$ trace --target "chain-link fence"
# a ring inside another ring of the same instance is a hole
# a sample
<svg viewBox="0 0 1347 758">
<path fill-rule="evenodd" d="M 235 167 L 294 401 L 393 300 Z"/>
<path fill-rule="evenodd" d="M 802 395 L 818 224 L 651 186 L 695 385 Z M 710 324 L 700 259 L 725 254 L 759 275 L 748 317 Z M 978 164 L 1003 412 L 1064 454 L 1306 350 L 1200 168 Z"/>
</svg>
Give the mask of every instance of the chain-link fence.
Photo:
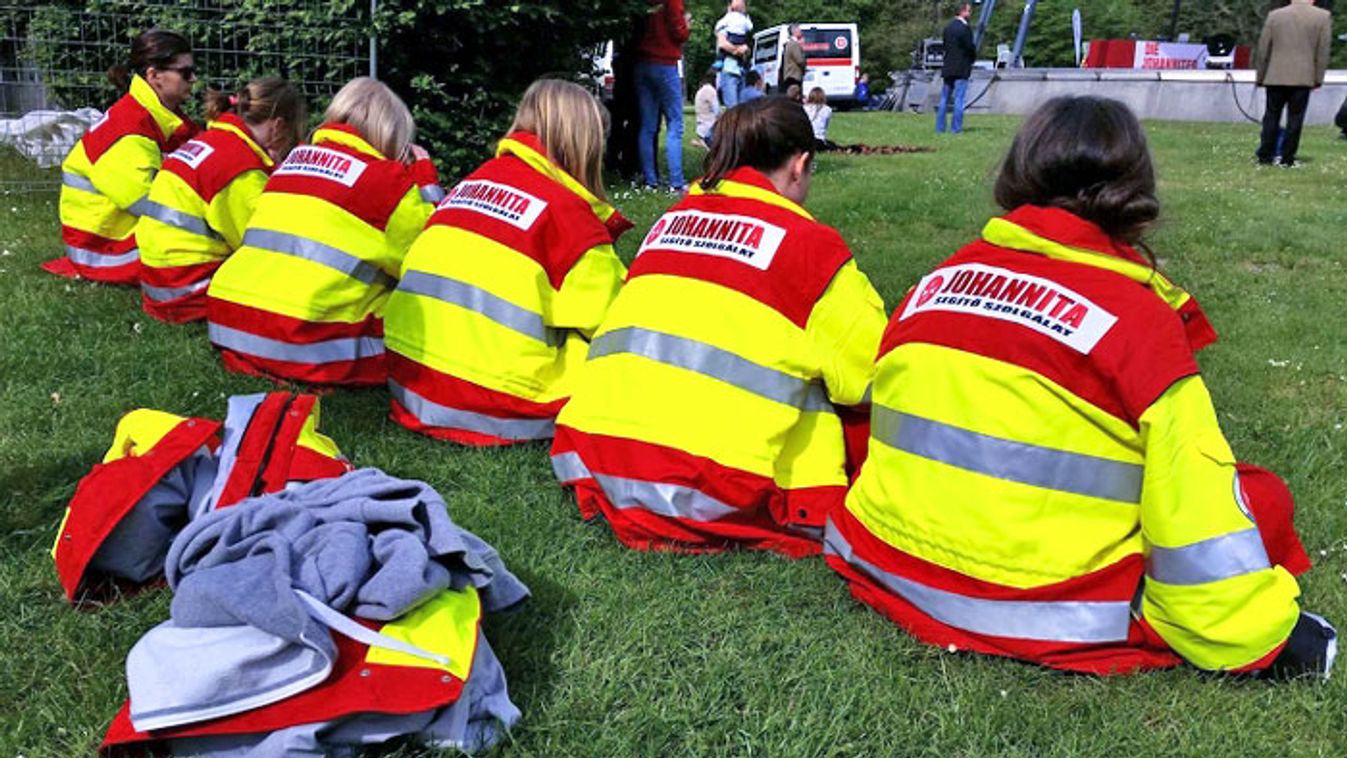
<svg viewBox="0 0 1347 758">
<path fill-rule="evenodd" d="M 365 0 L 86 0 L 60 3 L 0 3 L 0 192 L 54 189 L 59 185 L 57 166 L 80 135 L 119 96 L 105 75 L 110 66 L 126 62 L 131 40 L 142 30 L 157 26 L 182 32 L 191 39 L 203 90 L 207 86 L 231 92 L 250 76 L 281 74 L 302 88 L 315 112 L 347 80 L 371 72 L 370 15 L 372 4 Z M 199 106 L 199 97 L 187 109 Z"/>
</svg>

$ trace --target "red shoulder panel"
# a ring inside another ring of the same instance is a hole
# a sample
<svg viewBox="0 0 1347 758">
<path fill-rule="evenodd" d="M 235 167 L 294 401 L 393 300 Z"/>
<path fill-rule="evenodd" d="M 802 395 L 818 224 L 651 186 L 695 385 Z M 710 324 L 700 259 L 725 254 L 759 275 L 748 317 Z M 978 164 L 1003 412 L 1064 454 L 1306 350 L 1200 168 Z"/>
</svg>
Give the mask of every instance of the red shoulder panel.
<svg viewBox="0 0 1347 758">
<path fill-rule="evenodd" d="M 716 283 L 741 292 L 776 310 L 803 329 L 813 308 L 838 271 L 852 256 L 837 230 L 761 200 L 701 195 L 684 198 L 661 217 L 647 234 L 629 274 L 629 279 L 648 274 L 666 274 Z"/>
<path fill-rule="evenodd" d="M 143 108 L 130 94 L 126 94 L 112 105 L 101 120 L 95 123 L 81 138 L 89 162 L 94 163 L 122 137 L 130 135 L 140 135 L 155 141 L 163 149 L 164 145 L 158 127 L 150 113 Z"/>
<path fill-rule="evenodd" d="M 298 146 L 273 173 L 264 191 L 304 195 L 322 199 L 353 214 L 369 225 L 382 231 L 399 202 L 414 185 L 407 167 L 398 161 L 376 158 L 344 145 L 331 142 Z"/>
<path fill-rule="evenodd" d="M 251 170 L 266 170 L 265 165 L 252 149 L 237 135 L 225 130 L 211 129 L 187 142 L 166 156 L 161 170 L 168 171 L 182 178 L 198 195 L 206 203 L 210 203 L 218 193 L 242 173 Z"/>
<path fill-rule="evenodd" d="M 552 287 L 558 288 L 581 255 L 594 246 L 611 243 L 612 233 L 596 216 L 586 201 L 562 185 L 543 175 L 515 156 L 503 156 L 488 161 L 450 190 L 430 220 L 428 225 L 445 225 L 470 231 L 509 247 L 538 262 L 546 271 Z"/>
<path fill-rule="evenodd" d="M 1026 367 L 1060 384 L 1101 409 L 1133 425 L 1149 405 L 1173 382 L 1198 372 L 1180 317 L 1142 284 L 1100 268 L 997 247 L 978 240 L 959 251 L 924 278 L 895 311 L 881 343 L 881 357 L 902 343 L 917 342 L 940 345 Z"/>
</svg>

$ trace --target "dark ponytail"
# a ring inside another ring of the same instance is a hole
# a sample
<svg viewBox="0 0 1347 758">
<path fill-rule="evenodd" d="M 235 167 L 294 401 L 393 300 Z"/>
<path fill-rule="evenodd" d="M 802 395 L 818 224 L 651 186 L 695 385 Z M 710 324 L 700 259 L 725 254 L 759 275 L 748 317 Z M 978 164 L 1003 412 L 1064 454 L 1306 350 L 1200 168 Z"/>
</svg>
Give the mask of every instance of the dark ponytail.
<svg viewBox="0 0 1347 758">
<path fill-rule="evenodd" d="M 223 114 L 235 112 L 234 97 L 214 89 L 206 89 L 203 116 L 208 121 L 218 120 Z"/>
<path fill-rule="evenodd" d="M 1144 132 L 1138 120 L 1124 104 L 1107 98 L 1080 96 L 1053 98 L 1027 118 L 1014 139 L 995 183 L 994 195 L 998 204 L 1007 211 L 1026 204 L 1062 208 L 1095 224 L 1113 238 L 1135 245 L 1160 216 L 1154 171 Z"/>
<path fill-rule="evenodd" d="M 783 166 L 791 157 L 801 153 L 813 154 L 815 149 L 814 134 L 808 118 L 798 103 L 782 97 L 762 97 L 743 103 L 727 110 L 717 122 L 712 143 L 704 164 L 704 175 L 700 182 L 703 190 L 710 190 L 735 169 L 747 166 L 767 173 Z"/>
<path fill-rule="evenodd" d="M 282 143 L 287 151 L 301 140 L 307 123 L 307 105 L 302 94 L 294 85 L 279 77 L 270 76 L 253 79 L 231 96 L 213 89 L 206 90 L 204 117 L 209 121 L 218 120 L 224 113 L 233 113 L 251 125 L 257 125 L 274 118 L 280 118 L 285 126 Z"/>
<path fill-rule="evenodd" d="M 150 66 L 160 67 L 168 65 L 178 56 L 192 53 L 190 42 L 181 34 L 171 31 L 159 29 L 150 29 L 143 32 L 132 41 L 130 54 L 129 65 L 120 64 L 112 66 L 107 72 L 107 78 L 121 94 L 129 90 L 132 74 L 143 75 Z"/>
</svg>

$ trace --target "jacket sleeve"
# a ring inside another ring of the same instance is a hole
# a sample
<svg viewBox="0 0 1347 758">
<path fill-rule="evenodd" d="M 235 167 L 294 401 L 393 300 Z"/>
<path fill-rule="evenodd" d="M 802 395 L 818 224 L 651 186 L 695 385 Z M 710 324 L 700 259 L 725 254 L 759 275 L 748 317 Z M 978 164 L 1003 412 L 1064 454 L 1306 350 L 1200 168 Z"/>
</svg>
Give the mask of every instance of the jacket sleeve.
<svg viewBox="0 0 1347 758">
<path fill-rule="evenodd" d="M 887 321 L 882 298 L 853 260 L 842 266 L 814 308 L 806 325 L 806 334 L 818 356 L 830 400 L 837 405 L 854 406 L 867 400 L 878 348 Z"/>
<path fill-rule="evenodd" d="M 387 248 L 389 257 L 385 271 L 396 278 L 402 269 L 402 262 L 415 239 L 420 234 L 436 206 L 423 198 L 419 187 L 414 185 L 405 194 L 391 215 L 387 224 L 385 234 Z"/>
<path fill-rule="evenodd" d="M 239 249 L 248 222 L 267 181 L 267 175 L 261 170 L 248 170 L 236 177 L 213 197 L 206 210 L 206 220 L 210 227 L 220 234 L 231 250 Z"/>
<path fill-rule="evenodd" d="M 621 287 L 626 275 L 626 268 L 616 254 L 611 244 L 603 244 L 591 248 L 582 255 L 567 274 L 552 300 L 547 322 L 549 327 L 576 329 L 588 340 L 602 321 Z"/>
<path fill-rule="evenodd" d="M 1140 416 L 1140 426 L 1145 449 L 1140 519 L 1146 562 L 1146 578 L 1142 600 L 1142 616 L 1176 652 L 1197 667 L 1210 670 L 1236 670 L 1256 664 L 1286 642 L 1299 618 L 1297 581 L 1283 567 L 1270 565 L 1259 531 L 1240 490 L 1234 457 L 1220 430 L 1210 396 L 1199 375 L 1178 380 Z"/>
<path fill-rule="evenodd" d="M 98 191 L 123 210 L 130 210 L 133 205 L 149 193 L 153 180 L 162 163 L 162 155 L 157 144 L 149 138 L 136 134 L 129 134 L 117 140 L 91 167 L 89 178 Z"/>
<path fill-rule="evenodd" d="M 689 26 L 685 17 L 685 8 L 683 0 L 668 0 L 666 8 L 668 27 L 672 41 L 680 45 L 686 42 L 690 34 Z"/>
<path fill-rule="evenodd" d="M 1255 51 L 1256 84 L 1261 86 L 1266 78 L 1268 66 L 1272 50 L 1272 21 L 1270 17 L 1263 25 Z"/>
<path fill-rule="evenodd" d="M 1331 16 L 1322 20 L 1315 49 L 1315 87 L 1323 86 L 1326 71 L 1329 63 L 1332 41 L 1332 21 Z"/>
</svg>

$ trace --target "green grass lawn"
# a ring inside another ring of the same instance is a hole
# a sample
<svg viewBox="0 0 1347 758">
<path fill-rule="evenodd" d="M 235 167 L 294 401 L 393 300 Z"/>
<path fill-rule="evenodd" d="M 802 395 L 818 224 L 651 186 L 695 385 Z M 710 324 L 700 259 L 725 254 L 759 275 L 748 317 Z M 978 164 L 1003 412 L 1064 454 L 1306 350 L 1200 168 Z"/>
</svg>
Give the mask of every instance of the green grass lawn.
<svg viewBox="0 0 1347 758">
<path fill-rule="evenodd" d="M 923 647 L 853 599 L 820 559 L 793 562 L 762 553 L 695 557 L 632 552 L 618 545 L 603 524 L 585 524 L 553 481 L 544 444 L 479 452 L 419 437 L 387 420 L 387 393 L 338 391 L 323 400 L 322 427 L 355 463 L 427 481 L 444 493 L 456 521 L 494 544 L 535 595 L 521 612 L 488 620 L 487 629 L 525 719 L 497 752 L 510 755 L 1022 756 L 1347 755 L 1347 663 L 1329 683 L 1270 684 L 1201 675 L 1190 669 L 1113 679 L 1059 675 L 1032 666 Z M 65 605 L 47 551 L 75 482 L 106 450 L 119 415 L 141 406 L 220 418 L 227 395 L 268 390 L 268 382 L 224 373 L 200 326 L 163 325 L 140 312 L 138 292 L 56 279 L 36 267 L 60 251 L 55 193 L 0 194 L 0 600 L 0 756 L 89 756 L 125 695 L 123 659 L 137 637 L 167 616 L 168 591 L 150 591 L 102 609 L 79 612 Z M 1298 525 L 1318 565 L 1302 583 L 1308 606 L 1347 627 L 1347 339 L 1347 145 L 1322 126 L 1305 131 L 1302 170 L 1254 169 L 1255 125 L 1149 124 L 1160 175 L 1165 220 L 1151 241 L 1167 272 L 1198 295 L 1223 338 L 1200 357 L 1224 428 L 1238 456 L 1281 472 L 1299 499 Z M 937 150 L 912 156 L 821 156 L 808 207 L 843 234 L 891 309 L 920 274 L 974 236 L 993 210 L 989 182 L 1018 120 L 972 115 L 964 136 L 935 136 L 929 116 L 839 113 L 832 136 L 841 142 L 922 144 Z M 615 202 L 643 231 L 673 198 L 618 188 Z M 621 240 L 628 261 L 641 237 L 638 231 Z M 702 153 L 687 152 L 690 176 Z"/>
</svg>

